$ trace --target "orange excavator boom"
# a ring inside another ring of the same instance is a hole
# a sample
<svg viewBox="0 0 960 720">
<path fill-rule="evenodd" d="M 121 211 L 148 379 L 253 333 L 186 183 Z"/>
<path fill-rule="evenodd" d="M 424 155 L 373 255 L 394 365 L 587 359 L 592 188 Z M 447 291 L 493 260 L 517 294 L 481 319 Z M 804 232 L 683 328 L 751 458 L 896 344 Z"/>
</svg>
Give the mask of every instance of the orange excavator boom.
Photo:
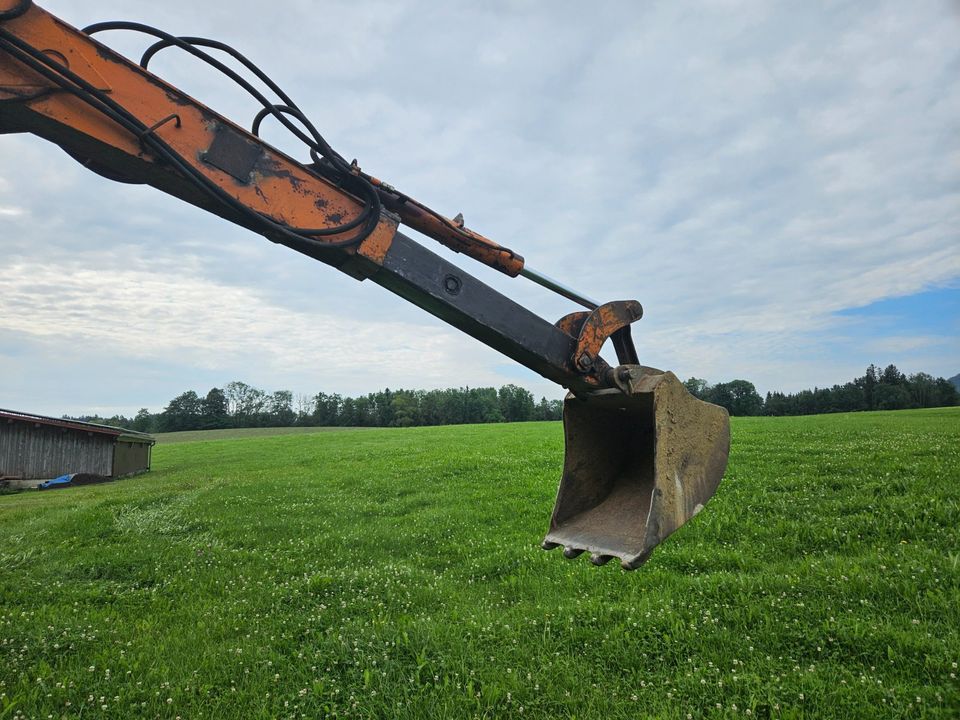
<svg viewBox="0 0 960 720">
<path fill-rule="evenodd" d="M 371 280 L 569 390 L 564 409 L 566 456 L 558 496 L 544 548 L 563 546 L 569 558 L 588 550 L 598 565 L 618 556 L 626 569 L 640 565 L 658 543 L 703 508 L 724 474 L 729 446 L 729 424 L 725 410 L 692 398 L 673 374 L 640 365 L 631 336 L 631 325 L 643 316 L 635 299 L 599 303 L 527 267 L 522 256 L 466 227 L 461 216 L 447 218 L 337 154 L 291 98 L 261 70 L 233 48 L 212 39 L 176 36 L 135 22 L 107 22 L 77 30 L 27 0 L 0 0 L 0 133 L 28 132 L 51 141 L 94 172 L 119 182 L 144 183 L 362 280 Z M 155 76 L 147 69 L 151 57 L 173 47 L 213 66 L 250 93 L 263 106 L 248 131 Z M 584 307 L 550 323 L 398 231 L 402 224 L 511 277 L 524 276 Z M 139 64 L 124 58 L 93 36 L 115 30 L 137 31 L 153 39 Z M 310 161 L 300 162 L 262 141 L 258 129 L 270 117 L 304 143 Z M 250 73 L 246 77 L 218 59 L 217 53 L 229 55 Z M 609 339 L 618 360 L 611 365 L 599 353 Z M 269 99 L 248 79 L 252 74 L 277 96 Z"/>
</svg>

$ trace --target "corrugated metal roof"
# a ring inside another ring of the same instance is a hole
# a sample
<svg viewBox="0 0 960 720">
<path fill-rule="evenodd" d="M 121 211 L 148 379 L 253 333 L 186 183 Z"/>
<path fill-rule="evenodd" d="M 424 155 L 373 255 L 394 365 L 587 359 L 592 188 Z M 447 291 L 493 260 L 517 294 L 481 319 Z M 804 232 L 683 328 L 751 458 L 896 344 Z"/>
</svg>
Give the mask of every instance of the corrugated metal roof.
<svg viewBox="0 0 960 720">
<path fill-rule="evenodd" d="M 152 444 L 156 441 L 148 434 L 116 427 L 73 420 L 60 419 L 34 414 L 0 408 L 0 419 L 24 422 L 94 433 L 109 436 L 115 438 L 123 436 L 125 441 L 148 442 Z"/>
</svg>

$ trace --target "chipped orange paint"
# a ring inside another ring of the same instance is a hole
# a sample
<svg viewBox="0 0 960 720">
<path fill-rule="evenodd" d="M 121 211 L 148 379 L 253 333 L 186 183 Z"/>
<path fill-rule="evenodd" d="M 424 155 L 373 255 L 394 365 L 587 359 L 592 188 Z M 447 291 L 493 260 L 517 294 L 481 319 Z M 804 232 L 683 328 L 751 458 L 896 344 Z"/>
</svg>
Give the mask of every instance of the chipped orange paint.
<svg viewBox="0 0 960 720">
<path fill-rule="evenodd" d="M 555 323 L 555 326 L 572 337 L 575 338 L 579 337 L 580 331 L 585 321 L 590 314 L 588 311 L 578 311 L 567 315 L 563 317 Z"/>
<path fill-rule="evenodd" d="M 574 356 L 574 362 L 578 362 L 580 357 L 585 353 L 593 360 L 597 359 L 604 343 L 612 334 L 642 317 L 642 308 L 638 302 L 630 300 L 606 303 L 593 310 L 581 327 Z"/>
<path fill-rule="evenodd" d="M 70 70 L 100 89 L 109 91 L 111 97 L 149 127 L 175 113 L 181 123 L 164 123 L 154 132 L 197 169 L 240 202 L 282 224 L 306 228 L 330 228 L 351 221 L 363 211 L 363 203 L 335 185 L 306 171 L 300 164 L 102 44 L 34 5 L 20 17 L 4 22 L 3 27 L 36 48 L 56 48 L 56 54 L 64 58 Z M 0 54 L 0 98 L 25 97 L 31 111 L 142 161 L 151 161 L 136 138 L 75 96 L 58 90 L 35 98 L 39 89 L 49 87 L 49 82 L 4 54 Z M 377 178 L 370 178 L 380 193 L 386 207 L 399 215 L 402 222 L 450 248 L 514 277 L 520 273 L 524 262 L 519 254 L 428 210 L 425 206 L 398 193 Z M 203 153 L 212 145 L 217 127 L 224 126 L 264 148 L 262 153 L 247 184 L 200 160 Z M 317 236 L 319 242 L 343 240 L 350 235 Z M 16 7 L 16 0 L 0 0 L 0 11 Z"/>
<path fill-rule="evenodd" d="M 397 230 L 397 222 L 388 216 L 382 214 L 381 221 L 375 229 L 357 248 L 357 253 L 373 261 L 378 265 L 382 265 L 391 246 Z"/>
<path fill-rule="evenodd" d="M 423 212 L 404 212 L 404 207 L 410 206 L 403 206 L 398 210 L 403 223 L 435 239 L 449 248 L 497 269 L 512 277 L 517 276 L 524 267 L 524 259 L 514 252 L 469 229 L 457 227 L 452 220 L 444 218 L 445 222 L 430 214 Z"/>
<path fill-rule="evenodd" d="M 357 217 L 364 210 L 361 202 L 331 183 L 310 173 L 297 162 L 95 40 L 33 5 L 22 17 L 5 22 L 3 27 L 36 48 L 57 48 L 58 54 L 66 59 L 71 70 L 92 84 L 109 88 L 109 96 L 149 127 L 175 113 L 180 119 L 180 124 L 169 122 L 158 127 L 154 132 L 194 167 L 243 204 L 283 224 L 307 228 L 336 227 Z M 144 151 L 137 138 L 73 95 L 62 91 L 55 91 L 25 102 L 31 112 L 122 152 L 134 160 L 151 161 L 151 156 Z M 200 159 L 212 143 L 218 126 L 227 126 L 235 133 L 261 146 L 263 153 L 251 174 L 251 182 L 244 184 Z M 4 53 L 0 53 L 0 78 L 18 78 L 22 85 L 48 84 L 45 80 Z M 350 236 L 346 234 L 316 237 L 318 241 L 337 241 Z M 0 8 L 12 7 L 10 0 L 1 0 Z"/>
<path fill-rule="evenodd" d="M 456 252 L 462 253 L 512 277 L 519 275 L 524 265 L 524 258 L 517 253 L 469 229 L 459 227 L 453 220 L 437 215 L 418 202 L 400 195 L 381 184 L 380 190 L 382 199 L 386 207 L 400 216 L 402 223 L 432 238 Z"/>
</svg>

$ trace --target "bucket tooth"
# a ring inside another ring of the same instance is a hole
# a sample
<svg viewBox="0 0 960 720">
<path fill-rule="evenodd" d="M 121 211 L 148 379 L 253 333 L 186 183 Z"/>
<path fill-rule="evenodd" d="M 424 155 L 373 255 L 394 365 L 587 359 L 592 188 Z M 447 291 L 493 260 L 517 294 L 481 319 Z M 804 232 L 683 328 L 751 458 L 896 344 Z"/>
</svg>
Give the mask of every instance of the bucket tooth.
<svg viewBox="0 0 960 720">
<path fill-rule="evenodd" d="M 619 558 L 624 569 L 635 569 L 648 559 L 654 547 L 700 511 L 717 489 L 726 467 L 729 450 L 729 419 L 726 409 L 695 399 L 672 373 L 639 366 L 621 366 L 619 376 L 620 389 L 600 390 L 583 399 L 569 394 L 564 405 L 565 463 L 550 527 L 542 545 L 546 549 L 563 545 L 567 559 L 589 551 L 594 564 L 603 564 L 613 557 Z"/>
</svg>

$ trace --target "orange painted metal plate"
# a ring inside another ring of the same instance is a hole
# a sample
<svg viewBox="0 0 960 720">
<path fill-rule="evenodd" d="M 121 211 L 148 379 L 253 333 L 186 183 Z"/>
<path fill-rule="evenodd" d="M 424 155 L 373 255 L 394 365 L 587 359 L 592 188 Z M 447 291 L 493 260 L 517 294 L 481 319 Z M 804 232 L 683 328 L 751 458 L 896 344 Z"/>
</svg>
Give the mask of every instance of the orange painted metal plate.
<svg viewBox="0 0 960 720">
<path fill-rule="evenodd" d="M 70 69 L 98 88 L 109 91 L 109 96 L 149 127 L 174 114 L 179 117 L 181 123 L 168 122 L 159 126 L 154 132 L 199 171 L 240 202 L 282 224 L 308 228 L 334 228 L 355 219 L 365 208 L 360 201 L 329 182 L 311 173 L 299 163 L 254 137 L 244 130 L 85 34 L 34 6 L 22 16 L 4 23 L 4 28 L 35 48 L 54 48 L 61 57 L 67 58 Z M 136 137 L 69 92 L 57 91 L 28 101 L 29 110 L 62 126 L 141 161 L 152 161 Z M 264 151 L 252 170 L 249 182 L 242 183 L 228 173 L 201 160 L 212 145 L 218 128 L 225 128 L 262 146 Z M 37 88 L 37 75 L 5 55 L 0 55 L 0 76 L 11 81 L 5 87 Z M 335 242 L 350 237 L 349 233 L 317 238 Z"/>
</svg>

